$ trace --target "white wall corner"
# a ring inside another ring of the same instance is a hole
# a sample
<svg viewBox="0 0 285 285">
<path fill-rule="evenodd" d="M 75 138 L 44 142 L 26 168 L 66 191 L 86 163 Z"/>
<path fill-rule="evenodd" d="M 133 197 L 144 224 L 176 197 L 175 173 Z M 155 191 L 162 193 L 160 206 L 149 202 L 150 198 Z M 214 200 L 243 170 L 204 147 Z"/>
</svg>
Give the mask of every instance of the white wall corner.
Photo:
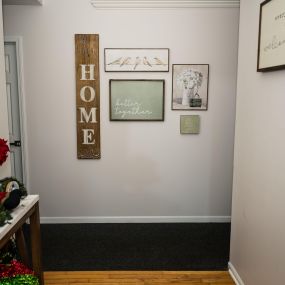
<svg viewBox="0 0 285 285">
<path fill-rule="evenodd" d="M 95 8 L 100 9 L 165 9 L 186 8 L 239 8 L 240 4 L 240 0 L 90 0 L 90 2 Z"/>
<path fill-rule="evenodd" d="M 245 285 L 245 284 L 239 275 L 237 271 L 231 262 L 228 263 L 229 272 L 234 281 L 236 285 Z"/>
</svg>

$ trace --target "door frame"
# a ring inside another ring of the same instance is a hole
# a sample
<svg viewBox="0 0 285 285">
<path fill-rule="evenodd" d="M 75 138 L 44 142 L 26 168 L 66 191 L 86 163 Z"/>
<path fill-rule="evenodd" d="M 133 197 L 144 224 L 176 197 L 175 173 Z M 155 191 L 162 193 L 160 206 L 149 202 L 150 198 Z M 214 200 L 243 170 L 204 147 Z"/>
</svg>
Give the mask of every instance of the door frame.
<svg viewBox="0 0 285 285">
<path fill-rule="evenodd" d="M 16 50 L 17 73 L 18 85 L 19 105 L 20 119 L 21 141 L 22 165 L 23 177 L 23 181 L 29 194 L 30 190 L 29 183 L 28 160 L 27 136 L 27 128 L 26 107 L 24 87 L 24 78 L 23 73 L 24 75 L 23 62 L 23 52 L 22 37 L 18 36 L 4 36 L 4 43 L 11 43 L 15 44 Z"/>
</svg>

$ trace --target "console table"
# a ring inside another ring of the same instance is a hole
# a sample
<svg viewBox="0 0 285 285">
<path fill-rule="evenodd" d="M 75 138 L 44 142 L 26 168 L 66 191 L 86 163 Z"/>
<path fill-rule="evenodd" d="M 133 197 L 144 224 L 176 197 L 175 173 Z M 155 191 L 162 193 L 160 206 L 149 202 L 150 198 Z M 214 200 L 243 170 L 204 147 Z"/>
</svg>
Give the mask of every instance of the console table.
<svg viewBox="0 0 285 285">
<path fill-rule="evenodd" d="M 21 199 L 20 205 L 12 211 L 12 217 L 11 224 L 7 224 L 0 228 L 0 249 L 9 241 L 11 237 L 15 234 L 17 244 L 19 248 L 19 253 L 23 258 L 25 263 L 27 260 L 27 255 L 24 246 L 25 243 L 23 234 L 22 229 L 23 224 L 29 219 L 30 223 L 31 248 L 32 260 L 32 268 L 36 275 L 39 279 L 41 285 L 44 284 L 42 268 L 41 257 L 41 241 L 40 232 L 39 209 L 39 195 L 29 195 L 22 200 Z"/>
</svg>

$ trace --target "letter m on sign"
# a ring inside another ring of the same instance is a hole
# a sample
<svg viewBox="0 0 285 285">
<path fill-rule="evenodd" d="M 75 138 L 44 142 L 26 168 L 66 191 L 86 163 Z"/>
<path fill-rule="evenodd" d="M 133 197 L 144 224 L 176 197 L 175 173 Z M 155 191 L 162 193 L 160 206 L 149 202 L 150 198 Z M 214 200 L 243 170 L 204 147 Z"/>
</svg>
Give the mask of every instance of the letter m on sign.
<svg viewBox="0 0 285 285">
<path fill-rule="evenodd" d="M 75 34 L 75 48 L 76 80 L 76 104 L 77 136 L 77 157 L 80 159 L 98 159 L 101 157 L 100 140 L 100 93 L 99 70 L 99 35 L 95 34 Z"/>
</svg>

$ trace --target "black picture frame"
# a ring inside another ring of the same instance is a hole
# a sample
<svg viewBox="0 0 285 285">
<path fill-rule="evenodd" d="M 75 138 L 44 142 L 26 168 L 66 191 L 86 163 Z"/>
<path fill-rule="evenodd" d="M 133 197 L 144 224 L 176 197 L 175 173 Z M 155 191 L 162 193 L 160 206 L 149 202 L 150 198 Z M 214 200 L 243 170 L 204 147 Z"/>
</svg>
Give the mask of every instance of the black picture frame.
<svg viewBox="0 0 285 285">
<path fill-rule="evenodd" d="M 175 110 L 192 111 L 190 110 L 199 111 L 207 111 L 208 109 L 209 69 L 210 69 L 209 64 L 172 64 L 172 96 L 171 109 Z M 191 86 L 190 78 L 194 78 L 195 82 L 195 86 Z M 182 98 L 188 97 L 187 102 Z M 189 94 L 185 95 L 188 91 Z"/>
<path fill-rule="evenodd" d="M 109 79 L 109 115 L 110 121 L 164 121 L 165 90 L 165 80 L 157 79 Z"/>
<path fill-rule="evenodd" d="M 259 21 L 258 49 L 257 62 L 257 72 L 264 72 L 285 69 L 285 34 L 284 30 L 285 20 L 285 0 L 266 0 L 260 4 Z"/>
</svg>

